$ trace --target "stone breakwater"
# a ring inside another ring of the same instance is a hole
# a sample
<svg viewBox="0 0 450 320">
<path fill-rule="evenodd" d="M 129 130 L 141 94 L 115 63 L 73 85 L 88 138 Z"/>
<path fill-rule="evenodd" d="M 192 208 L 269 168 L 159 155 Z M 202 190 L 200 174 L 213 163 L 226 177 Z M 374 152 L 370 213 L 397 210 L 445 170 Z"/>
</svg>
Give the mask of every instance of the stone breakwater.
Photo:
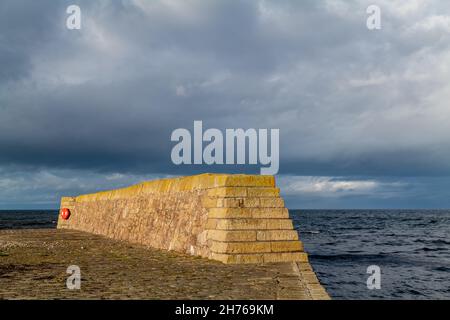
<svg viewBox="0 0 450 320">
<path fill-rule="evenodd" d="M 59 219 L 57 228 L 74 229 L 140 244 L 155 248 L 186 253 L 220 261 L 224 263 L 258 263 L 298 261 L 307 263 L 307 256 L 290 219 L 289 214 L 280 195 L 273 176 L 204 174 L 196 176 L 159 180 L 141 183 L 131 187 L 75 197 L 64 197 L 61 201 L 61 208 L 69 208 L 72 214 L 68 220 Z"/>
</svg>

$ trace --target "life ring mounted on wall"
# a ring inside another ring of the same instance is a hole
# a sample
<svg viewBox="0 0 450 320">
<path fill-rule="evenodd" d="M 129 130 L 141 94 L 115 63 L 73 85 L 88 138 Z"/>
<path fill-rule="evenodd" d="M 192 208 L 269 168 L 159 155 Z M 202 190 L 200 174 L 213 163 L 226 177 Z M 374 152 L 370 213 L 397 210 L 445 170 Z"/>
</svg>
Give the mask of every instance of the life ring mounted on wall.
<svg viewBox="0 0 450 320">
<path fill-rule="evenodd" d="M 62 208 L 60 211 L 60 215 L 63 220 L 68 220 L 70 217 L 71 213 L 69 209 L 67 208 Z"/>
</svg>

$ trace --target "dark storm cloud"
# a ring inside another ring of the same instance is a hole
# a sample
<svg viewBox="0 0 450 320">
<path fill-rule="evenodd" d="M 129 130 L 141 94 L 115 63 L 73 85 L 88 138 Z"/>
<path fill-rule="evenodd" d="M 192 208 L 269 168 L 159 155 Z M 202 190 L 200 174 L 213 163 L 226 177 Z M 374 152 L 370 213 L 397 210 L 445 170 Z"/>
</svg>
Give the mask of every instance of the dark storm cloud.
<svg viewBox="0 0 450 320">
<path fill-rule="evenodd" d="M 191 129 L 194 120 L 203 120 L 204 127 L 229 128 L 281 128 L 280 173 L 296 176 L 363 176 L 367 179 L 382 179 L 386 176 L 433 176 L 450 174 L 450 112 L 448 108 L 450 75 L 450 4 L 446 1 L 366 1 L 362 0 L 284 1 L 225 1 L 126 0 L 118 1 L 1 1 L 0 9 L 0 167 L 14 166 L 17 176 L 47 172 L 76 172 L 81 178 L 96 173 L 100 178 L 118 172 L 129 175 L 128 183 L 133 181 L 136 174 L 185 174 L 208 171 L 240 171 L 255 172 L 257 168 L 174 167 L 170 160 L 172 130 L 181 127 Z M 373 2 L 381 6 L 383 17 L 382 31 L 370 32 L 366 27 L 366 7 Z M 82 12 L 82 31 L 70 31 L 65 28 L 66 6 L 74 3 L 80 5 Z"/>
</svg>

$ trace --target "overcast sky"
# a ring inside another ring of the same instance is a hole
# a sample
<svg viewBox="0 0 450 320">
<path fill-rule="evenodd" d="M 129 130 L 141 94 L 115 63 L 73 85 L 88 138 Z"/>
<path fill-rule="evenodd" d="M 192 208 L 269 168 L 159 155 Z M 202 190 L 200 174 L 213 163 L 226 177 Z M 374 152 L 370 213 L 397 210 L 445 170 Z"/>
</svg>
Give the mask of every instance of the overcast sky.
<svg viewBox="0 0 450 320">
<path fill-rule="evenodd" d="M 280 170 L 277 179 L 289 208 L 450 208 L 450 4 L 449 0 L 235 0 L 231 1 L 181 0 L 41 1 L 1 0 L 0 5 L 0 208 L 58 208 L 59 197 L 124 186 L 147 179 L 210 172 L 259 172 L 258 167 L 174 166 L 171 161 L 171 132 L 177 128 L 193 129 L 193 120 L 202 120 L 204 128 L 280 128 Z M 82 12 L 82 30 L 66 29 L 66 7 L 72 4 L 80 5 Z M 382 30 L 371 31 L 366 28 L 367 6 L 377 4 L 382 12 Z"/>
</svg>

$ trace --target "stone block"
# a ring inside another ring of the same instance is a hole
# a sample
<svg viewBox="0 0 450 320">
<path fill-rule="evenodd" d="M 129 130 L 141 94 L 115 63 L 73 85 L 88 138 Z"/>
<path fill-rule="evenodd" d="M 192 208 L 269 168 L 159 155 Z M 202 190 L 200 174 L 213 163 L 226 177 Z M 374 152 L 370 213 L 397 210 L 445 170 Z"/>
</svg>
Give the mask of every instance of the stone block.
<svg viewBox="0 0 450 320">
<path fill-rule="evenodd" d="M 211 247 L 212 252 L 220 253 L 237 254 L 260 253 L 267 253 L 271 252 L 271 242 L 223 242 L 213 241 Z"/>
<path fill-rule="evenodd" d="M 319 283 L 319 281 L 317 277 L 314 272 L 306 273 L 301 272 L 303 273 L 301 274 L 303 278 L 306 281 L 311 284 L 314 283 Z"/>
<path fill-rule="evenodd" d="M 265 187 L 255 187 L 251 188 L 247 188 L 247 196 L 250 197 L 278 197 L 279 195 L 279 188 Z"/>
<path fill-rule="evenodd" d="M 210 208 L 208 212 L 208 217 L 213 218 L 267 218 L 267 219 L 271 218 L 284 219 L 289 218 L 289 214 L 287 209 L 283 208 Z"/>
<path fill-rule="evenodd" d="M 221 198 L 211 197 L 207 196 L 203 196 L 201 199 L 201 203 L 204 208 L 215 208 L 222 207 L 223 199 Z"/>
<path fill-rule="evenodd" d="M 257 231 L 256 233 L 258 242 L 259 241 L 289 241 L 298 240 L 298 234 L 296 230 L 268 230 L 266 231 Z"/>
<path fill-rule="evenodd" d="M 208 211 L 208 217 L 211 218 L 252 218 L 252 212 L 248 210 L 245 208 L 210 208 Z"/>
<path fill-rule="evenodd" d="M 218 219 L 217 222 L 217 229 L 228 230 L 249 230 L 266 229 L 266 227 L 267 223 L 265 219 Z"/>
<path fill-rule="evenodd" d="M 293 225 L 291 220 L 289 219 L 267 219 L 267 221 L 266 228 L 263 229 L 282 230 L 293 230 Z"/>
<path fill-rule="evenodd" d="M 255 197 L 248 197 L 243 199 L 244 201 L 243 206 L 247 208 L 255 208 L 260 207 L 261 203 L 260 200 L 262 199 Z"/>
<path fill-rule="evenodd" d="M 207 238 L 213 240 L 226 242 L 241 241 L 256 241 L 256 231 L 238 230 L 240 231 L 220 230 L 208 230 L 207 233 Z"/>
<path fill-rule="evenodd" d="M 252 213 L 252 218 L 265 218 L 270 219 L 274 218 L 279 219 L 288 219 L 289 217 L 289 213 L 287 209 L 285 208 L 251 208 L 253 209 L 249 209 Z"/>
<path fill-rule="evenodd" d="M 271 244 L 271 251 L 274 252 L 286 252 L 299 251 L 303 251 L 303 246 L 301 242 L 297 240 L 298 241 L 278 241 L 270 242 Z"/>
<path fill-rule="evenodd" d="M 225 186 L 238 187 L 275 187 L 275 179 L 273 176 L 255 175 L 229 175 L 226 179 Z"/>
<path fill-rule="evenodd" d="M 232 230 L 264 230 L 268 229 L 275 230 L 292 230 L 293 228 L 292 221 L 289 219 L 208 219 L 207 225 L 207 229 Z"/>
<path fill-rule="evenodd" d="M 243 207 L 243 199 L 233 198 L 225 198 L 220 202 L 221 204 L 220 208 L 221 207 L 228 208 Z"/>
<path fill-rule="evenodd" d="M 290 252 L 288 253 L 267 253 L 263 254 L 263 259 L 264 263 L 268 263 L 287 262 L 295 261 L 304 262 L 308 262 L 308 258 L 306 253 L 302 252 Z"/>
<path fill-rule="evenodd" d="M 298 268 L 298 270 L 302 272 L 302 273 L 306 271 L 313 271 L 313 270 L 310 264 L 308 263 L 303 263 L 297 262 L 296 264 Z"/>
<path fill-rule="evenodd" d="M 284 203 L 283 199 L 279 197 L 274 197 L 270 198 L 260 198 L 260 203 L 261 207 L 279 208 L 283 208 L 285 206 Z"/>
<path fill-rule="evenodd" d="M 213 197 L 246 197 L 247 195 L 247 188 L 243 187 L 221 187 L 217 188 L 207 189 L 207 195 Z"/>
<path fill-rule="evenodd" d="M 258 264 L 263 263 L 263 254 L 229 254 L 211 253 L 210 258 L 216 260 L 220 261 L 227 264 Z"/>
</svg>

